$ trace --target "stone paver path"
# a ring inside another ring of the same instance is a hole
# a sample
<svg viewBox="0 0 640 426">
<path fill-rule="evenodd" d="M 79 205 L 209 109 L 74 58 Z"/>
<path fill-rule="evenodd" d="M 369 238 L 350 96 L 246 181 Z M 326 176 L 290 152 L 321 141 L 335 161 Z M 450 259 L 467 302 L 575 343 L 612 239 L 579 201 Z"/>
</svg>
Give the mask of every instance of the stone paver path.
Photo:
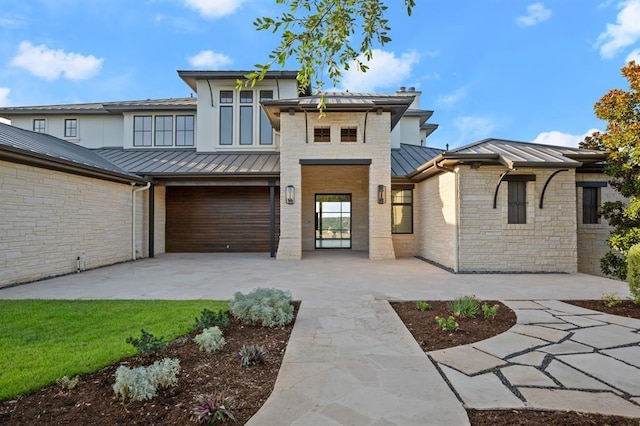
<svg viewBox="0 0 640 426">
<path fill-rule="evenodd" d="M 528 408 L 577 411 L 634 417 L 640 417 L 640 320 L 604 314 L 554 300 L 536 300 L 532 301 L 505 301 L 504 303 L 516 312 L 518 324 L 503 334 L 474 344 L 431 352 L 427 354 L 465 407 L 479 409 L 504 408 Z"/>
</svg>

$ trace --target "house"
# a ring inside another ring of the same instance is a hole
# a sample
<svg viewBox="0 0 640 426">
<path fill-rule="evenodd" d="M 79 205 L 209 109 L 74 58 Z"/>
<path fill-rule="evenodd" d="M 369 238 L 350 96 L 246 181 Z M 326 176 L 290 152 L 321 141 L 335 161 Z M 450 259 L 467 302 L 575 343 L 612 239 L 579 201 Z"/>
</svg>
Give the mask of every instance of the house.
<svg viewBox="0 0 640 426">
<path fill-rule="evenodd" d="M 300 92 L 294 71 L 272 71 L 254 87 L 238 90 L 235 83 L 246 71 L 177 71 L 197 97 L 173 99 L 0 108 L 0 116 L 11 120 L 11 126 L 0 125 L 0 192 L 5 207 L 1 214 L 0 286 L 167 252 L 265 252 L 280 260 L 302 260 L 304 251 L 330 249 L 364 251 L 372 260 L 416 256 L 456 272 L 575 272 L 598 273 L 598 259 L 605 253 L 610 226 L 597 215 L 599 204 L 616 197 L 601 169 L 606 156 L 603 152 L 492 139 L 449 150 L 426 147 L 427 138 L 438 126 L 428 122 L 433 111 L 420 109 L 420 91 L 403 88 L 392 94 L 323 93 Z M 317 107 L 322 95 L 327 105 L 322 117 Z"/>
</svg>

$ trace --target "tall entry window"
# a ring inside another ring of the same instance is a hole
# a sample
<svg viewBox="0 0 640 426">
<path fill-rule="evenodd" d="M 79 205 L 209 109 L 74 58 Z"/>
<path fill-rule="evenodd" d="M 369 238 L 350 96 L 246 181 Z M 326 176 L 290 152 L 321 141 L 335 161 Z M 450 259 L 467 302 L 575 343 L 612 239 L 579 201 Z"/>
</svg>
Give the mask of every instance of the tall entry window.
<svg viewBox="0 0 640 426">
<path fill-rule="evenodd" d="M 315 225 L 316 230 L 315 245 L 315 249 L 332 248 L 351 249 L 351 194 L 316 194 L 315 201 Z"/>
</svg>

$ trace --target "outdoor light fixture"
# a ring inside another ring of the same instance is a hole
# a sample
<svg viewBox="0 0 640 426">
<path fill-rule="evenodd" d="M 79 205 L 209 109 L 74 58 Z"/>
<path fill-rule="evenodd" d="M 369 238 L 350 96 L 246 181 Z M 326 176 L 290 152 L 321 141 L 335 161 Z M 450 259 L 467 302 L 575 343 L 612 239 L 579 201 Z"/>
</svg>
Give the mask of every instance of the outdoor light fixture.
<svg viewBox="0 0 640 426">
<path fill-rule="evenodd" d="M 378 204 L 383 204 L 385 203 L 386 193 L 386 189 L 385 185 L 378 185 L 377 190 L 377 191 Z"/>
<path fill-rule="evenodd" d="M 285 189 L 285 193 L 286 203 L 289 204 L 294 204 L 295 198 L 295 189 L 293 185 L 287 185 Z"/>
</svg>

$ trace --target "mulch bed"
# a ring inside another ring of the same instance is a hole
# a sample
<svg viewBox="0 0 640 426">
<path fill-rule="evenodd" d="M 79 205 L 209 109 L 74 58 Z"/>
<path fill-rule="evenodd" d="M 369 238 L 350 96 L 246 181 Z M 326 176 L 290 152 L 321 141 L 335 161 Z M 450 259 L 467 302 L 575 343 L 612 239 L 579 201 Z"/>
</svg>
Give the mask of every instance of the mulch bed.
<svg viewBox="0 0 640 426">
<path fill-rule="evenodd" d="M 196 396 L 222 393 L 235 399 L 232 408 L 237 421 L 225 423 L 231 425 L 242 425 L 257 412 L 272 392 L 293 325 L 274 329 L 246 326 L 231 318 L 229 326 L 223 331 L 227 344 L 221 352 L 214 354 L 205 354 L 199 351 L 193 340 L 195 333 L 178 338 L 162 351 L 145 357 L 134 357 L 82 377 L 76 388 L 69 391 L 54 385 L 12 401 L 0 402 L 0 425 L 46 424 L 82 424 L 105 425 L 128 424 L 189 424 L 192 407 L 196 406 Z M 424 312 L 417 309 L 414 302 L 395 302 L 391 304 L 425 352 L 480 341 L 508 330 L 517 321 L 514 312 L 497 301 L 486 301 L 489 305 L 498 304 L 500 308 L 494 320 L 484 320 L 481 312 L 476 319 L 458 319 L 459 331 L 443 332 L 434 321 L 435 316 L 448 317 L 447 302 L 430 302 L 432 310 Z M 160 390 L 154 399 L 142 402 L 122 402 L 116 397 L 112 388 L 115 370 L 122 364 L 133 367 L 150 364 L 165 357 L 180 358 L 181 370 L 176 387 Z M 609 425 L 613 426 L 638 425 L 638 419 L 571 412 L 523 410 L 467 410 L 472 426 L 497 425 Z M 242 367 L 235 354 L 243 344 L 263 345 L 269 356 L 269 363 L 263 366 Z M 625 301 L 620 307 L 606 308 L 602 301 L 569 301 L 583 307 L 613 314 L 640 318 L 640 307 Z M 295 303 L 295 314 L 300 304 Z"/>
</svg>

